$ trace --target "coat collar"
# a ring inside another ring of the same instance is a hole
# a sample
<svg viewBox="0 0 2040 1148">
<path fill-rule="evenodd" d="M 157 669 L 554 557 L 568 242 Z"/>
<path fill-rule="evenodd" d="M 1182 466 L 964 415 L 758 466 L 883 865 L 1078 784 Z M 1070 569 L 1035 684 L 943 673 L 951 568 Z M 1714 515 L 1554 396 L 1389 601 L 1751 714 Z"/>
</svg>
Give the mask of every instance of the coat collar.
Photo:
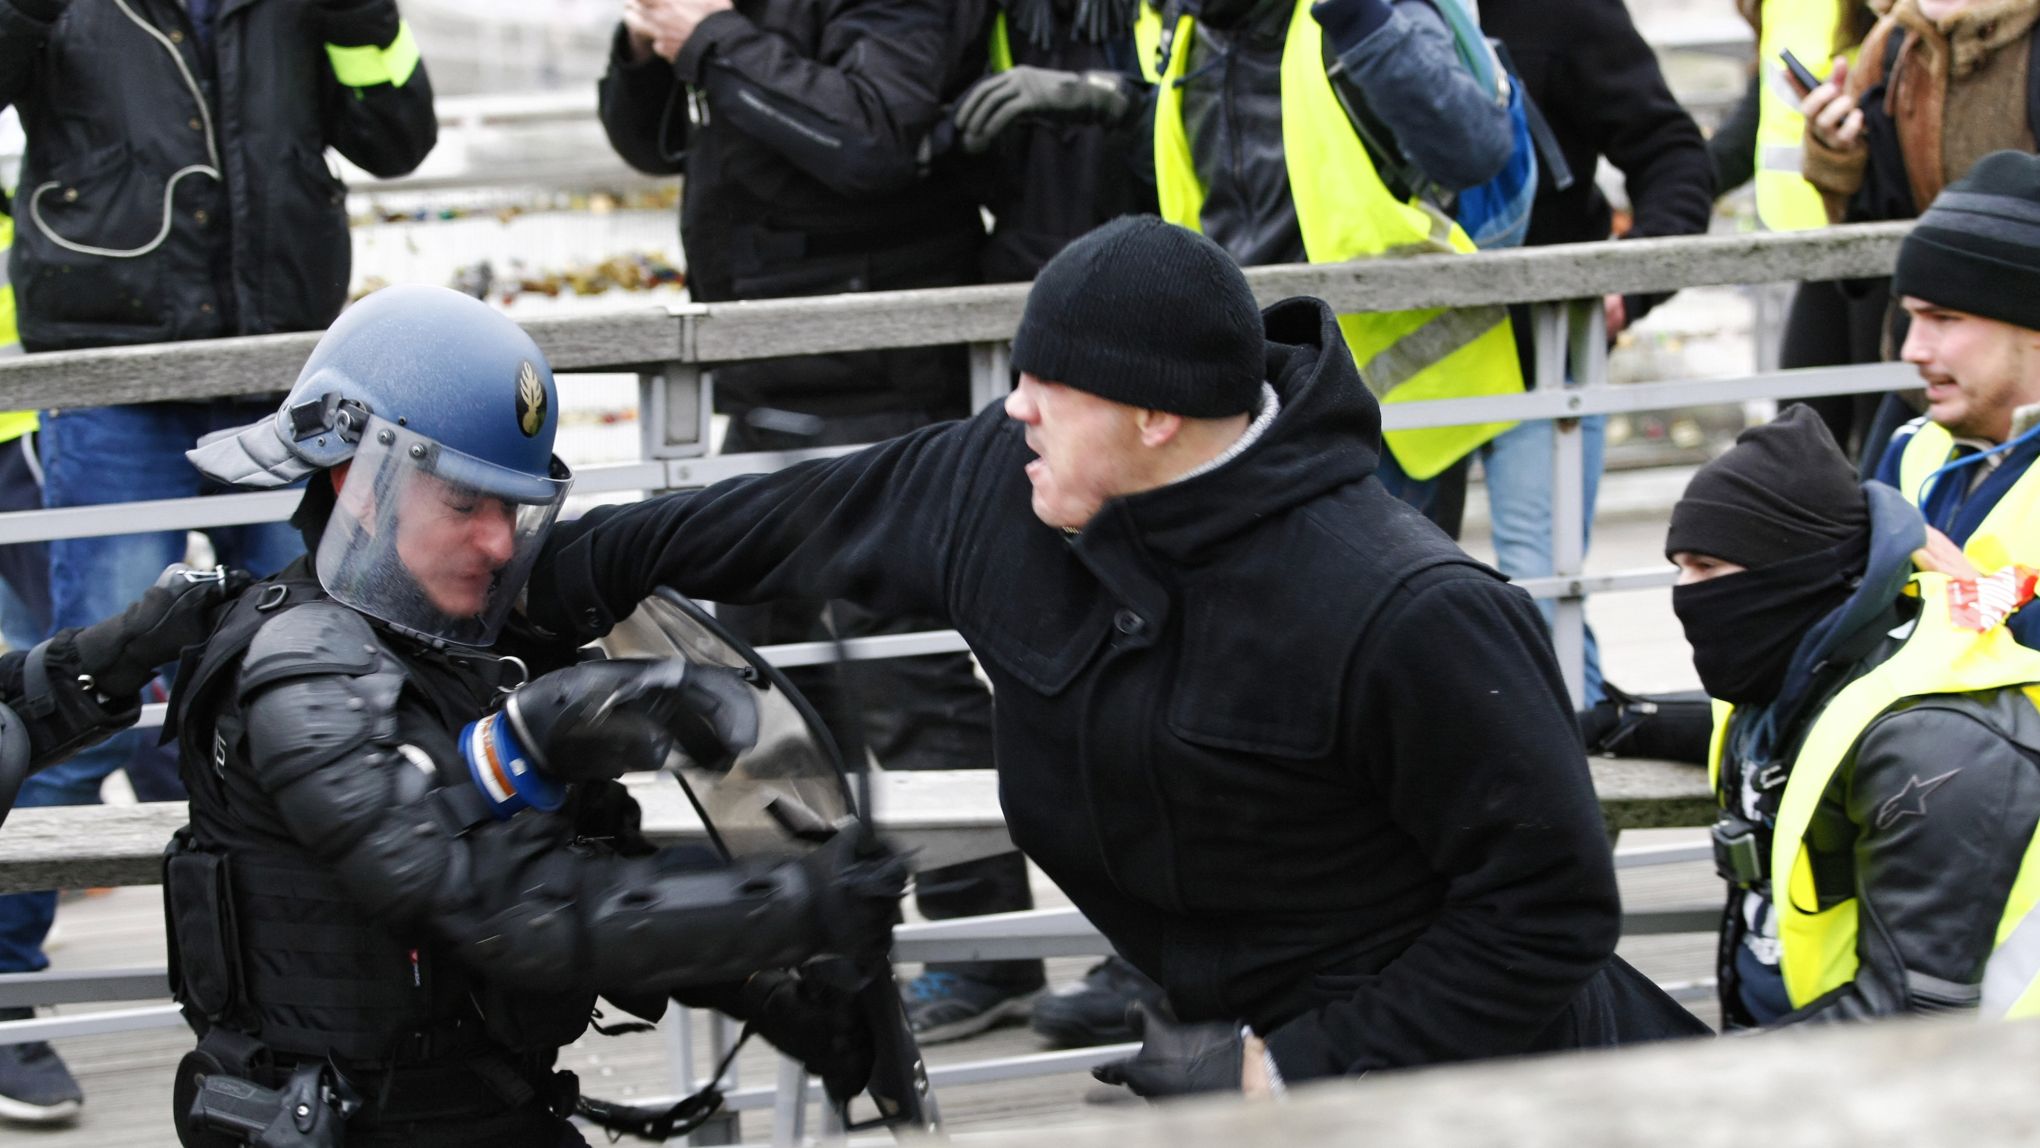
<svg viewBox="0 0 2040 1148">
<path fill-rule="evenodd" d="M 1987 62 L 1996 51 L 2015 45 L 2023 45 L 2040 17 L 2040 0 L 1985 0 L 1939 22 L 1930 21 L 1919 9 L 1917 0 L 1893 0 L 1888 5 L 1889 15 L 1920 40 L 1937 59 L 1946 60 L 1950 77 L 1965 77 Z"/>
</svg>

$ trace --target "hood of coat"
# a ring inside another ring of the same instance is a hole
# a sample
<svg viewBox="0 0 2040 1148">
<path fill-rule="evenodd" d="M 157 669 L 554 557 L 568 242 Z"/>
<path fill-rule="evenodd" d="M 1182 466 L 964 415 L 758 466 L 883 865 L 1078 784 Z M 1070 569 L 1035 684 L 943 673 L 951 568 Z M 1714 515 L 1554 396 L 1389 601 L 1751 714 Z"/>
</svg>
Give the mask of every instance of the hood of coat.
<svg viewBox="0 0 2040 1148">
<path fill-rule="evenodd" d="M 1363 479 L 1377 468 L 1381 443 L 1381 408 L 1364 384 L 1331 308 L 1319 299 L 1297 296 L 1263 310 L 1268 378 L 1282 405 L 1264 433 L 1236 458 L 1204 474 L 1107 503 L 1101 514 L 1128 517 L 1131 529 L 1156 554 L 1181 561 L 1265 519 L 1315 499 L 1326 492 Z"/>
<path fill-rule="evenodd" d="M 1945 58 L 1947 74 L 1956 79 L 1967 76 L 1988 61 L 1995 52 L 2010 46 L 2024 44 L 2040 16 L 2040 0 L 1982 0 L 1936 22 L 1920 11 L 1918 0 L 1891 0 L 1886 7 L 1891 17 L 1910 31 L 1935 56 Z"/>
</svg>

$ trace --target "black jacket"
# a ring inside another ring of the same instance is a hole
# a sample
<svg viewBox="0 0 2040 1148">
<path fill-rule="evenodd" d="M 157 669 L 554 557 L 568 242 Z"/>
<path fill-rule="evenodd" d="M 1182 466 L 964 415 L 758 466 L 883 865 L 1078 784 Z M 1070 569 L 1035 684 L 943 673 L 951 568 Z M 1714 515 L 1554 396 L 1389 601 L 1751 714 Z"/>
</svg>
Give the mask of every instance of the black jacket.
<svg viewBox="0 0 2040 1148">
<path fill-rule="evenodd" d="M 657 57 L 631 64 L 622 29 L 599 90 L 601 118 L 614 148 L 630 165 L 652 174 L 686 172 L 680 224 L 692 298 L 713 301 L 961 285 L 975 281 L 984 225 L 968 181 L 924 164 L 924 148 L 947 107 L 985 68 L 986 0 L 738 0 L 735 9 L 704 19 L 672 66 Z M 961 353 L 915 349 L 732 365 L 716 372 L 717 394 L 735 409 L 766 403 L 822 413 L 857 413 L 905 406 L 963 414 L 967 369 Z"/>
<path fill-rule="evenodd" d="M 1713 169 L 1701 131 L 1670 92 L 1652 49 L 1640 36 L 1622 0 L 1479 0 L 1482 29 L 1507 47 L 1528 96 L 1543 113 L 1575 178 L 1570 189 L 1558 192 L 1545 165 L 1526 243 L 1531 246 L 1603 240 L 1611 236 L 1613 210 L 1594 178 L 1603 156 L 1623 173 L 1633 216 L 1627 236 L 1648 237 L 1706 233 L 1713 211 Z M 1628 297 L 1628 317 L 1633 323 L 1668 295 Z M 1519 310 L 1515 327 L 1527 370 L 1529 327 Z"/>
<path fill-rule="evenodd" d="M 334 16 L 310 0 L 221 0 L 209 67 L 178 0 L 0 0 L 0 103 L 18 107 L 29 142 L 15 200 L 17 229 L 11 264 L 23 343 L 31 349 L 87 347 L 324 328 L 345 303 L 352 260 L 343 186 L 329 171 L 323 154 L 329 146 L 377 176 L 411 171 L 437 141 L 430 87 L 422 63 L 401 88 L 385 83 L 356 90 L 336 80 L 324 44 L 386 45 L 397 36 L 397 12 L 390 0 L 372 0 Z"/>
<path fill-rule="evenodd" d="M 1290 1080 L 1581 1043 L 1570 1004 L 1609 962 L 1620 922 L 1604 830 L 1542 622 L 1529 598 L 1465 554 L 1374 480 L 1380 419 L 1325 304 L 1303 298 L 1268 311 L 1270 377 L 1284 405 L 1268 431 L 1236 460 L 1204 476 L 1109 503 L 1080 534 L 1069 537 L 1032 516 L 1022 428 L 995 409 L 843 457 L 591 514 L 558 530 L 530 590 L 544 627 L 598 634 L 660 582 L 718 601 L 839 597 L 939 613 L 962 631 L 995 686 L 1001 800 L 1013 837 L 1129 960 L 1163 984 L 1183 1019 L 1244 1018 L 1266 1033 Z"/>
</svg>

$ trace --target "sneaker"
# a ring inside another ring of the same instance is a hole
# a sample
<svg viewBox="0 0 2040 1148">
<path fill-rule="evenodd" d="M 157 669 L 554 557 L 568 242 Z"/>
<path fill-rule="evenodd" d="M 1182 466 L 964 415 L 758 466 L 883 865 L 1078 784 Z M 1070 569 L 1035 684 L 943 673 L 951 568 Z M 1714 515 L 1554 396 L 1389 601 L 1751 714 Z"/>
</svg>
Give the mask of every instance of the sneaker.
<svg viewBox="0 0 2040 1148">
<path fill-rule="evenodd" d="M 55 1124 L 75 1120 L 82 1108 L 82 1092 L 60 1057 L 45 1041 L 0 1045 L 0 1119 L 39 1124 Z M 0 1020 L 25 1020 L 34 1015 L 32 1009 L 0 1009 Z"/>
<path fill-rule="evenodd" d="M 1033 1030 L 1058 1047 L 1077 1047 L 1134 1041 L 1138 1036 L 1126 1018 L 1131 1005 L 1142 1002 L 1159 1006 L 1165 995 L 1162 988 L 1121 958 L 1113 956 L 1092 967 L 1080 982 L 1064 987 L 1036 1004 L 1031 1022 Z"/>
<path fill-rule="evenodd" d="M 903 1001 L 911 1030 L 919 1043 L 924 1045 L 956 1040 L 982 1032 L 1006 1021 L 1025 1020 L 1043 990 L 1036 988 L 1019 989 L 948 972 L 925 972 L 902 986 Z"/>
</svg>

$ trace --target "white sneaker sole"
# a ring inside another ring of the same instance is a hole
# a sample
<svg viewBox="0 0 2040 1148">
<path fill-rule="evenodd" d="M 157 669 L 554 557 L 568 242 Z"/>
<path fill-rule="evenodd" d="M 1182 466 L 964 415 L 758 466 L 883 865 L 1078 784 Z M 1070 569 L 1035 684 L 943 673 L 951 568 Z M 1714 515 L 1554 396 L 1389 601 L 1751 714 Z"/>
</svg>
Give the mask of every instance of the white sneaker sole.
<svg viewBox="0 0 2040 1148">
<path fill-rule="evenodd" d="M 54 1124 L 74 1121 L 80 1114 L 83 1105 L 80 1101 L 70 1100 L 47 1106 L 34 1105 L 0 1094 L 0 1119 L 29 1124 Z"/>
<path fill-rule="evenodd" d="M 934 1026 L 914 1034 L 917 1043 L 922 1045 L 939 1044 L 978 1034 L 1008 1020 L 1026 1020 L 1031 1014 L 1035 1002 L 1044 994 L 1045 990 L 1038 990 L 1023 996 L 1010 998 L 978 1014 L 946 1024 Z"/>
</svg>

